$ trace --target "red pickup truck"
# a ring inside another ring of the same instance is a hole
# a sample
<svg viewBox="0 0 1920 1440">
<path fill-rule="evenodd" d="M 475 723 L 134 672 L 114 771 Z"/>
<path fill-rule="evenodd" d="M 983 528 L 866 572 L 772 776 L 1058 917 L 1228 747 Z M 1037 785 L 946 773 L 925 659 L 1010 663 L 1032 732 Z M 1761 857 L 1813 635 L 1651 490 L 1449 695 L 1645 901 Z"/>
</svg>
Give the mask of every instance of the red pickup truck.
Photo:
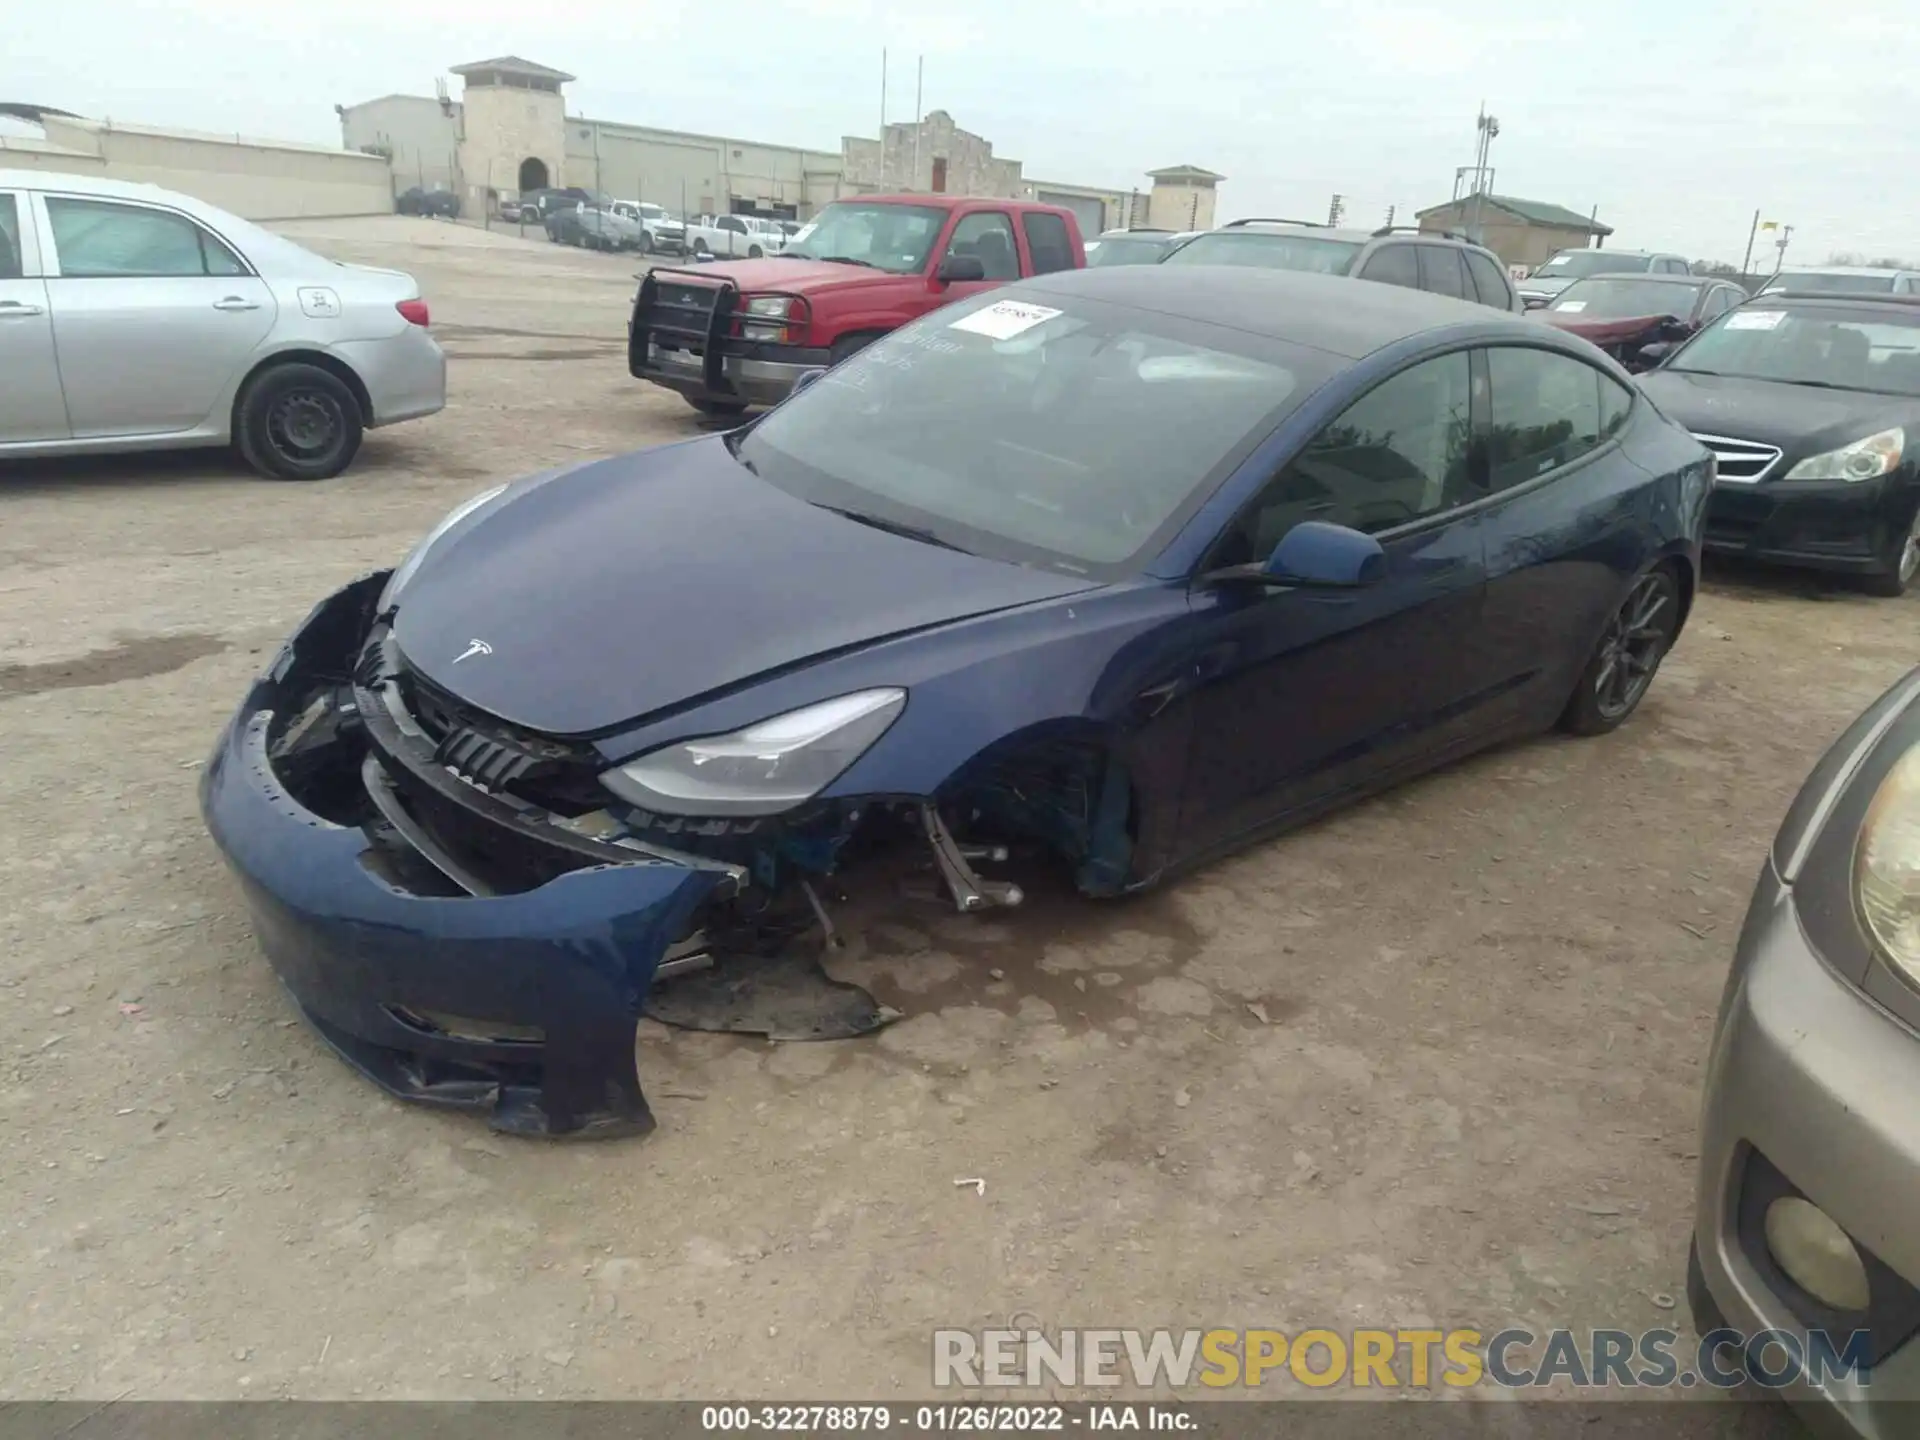
<svg viewBox="0 0 1920 1440">
<path fill-rule="evenodd" d="M 629 373 L 676 391 L 705 414 L 732 414 L 783 400 L 802 373 L 835 363 L 896 327 L 950 302 L 1016 279 L 1086 265 L 1083 241 L 1071 211 L 1023 201 L 918 194 L 848 198 L 830 203 L 775 256 L 652 270 L 643 275 L 629 324 Z"/>
</svg>

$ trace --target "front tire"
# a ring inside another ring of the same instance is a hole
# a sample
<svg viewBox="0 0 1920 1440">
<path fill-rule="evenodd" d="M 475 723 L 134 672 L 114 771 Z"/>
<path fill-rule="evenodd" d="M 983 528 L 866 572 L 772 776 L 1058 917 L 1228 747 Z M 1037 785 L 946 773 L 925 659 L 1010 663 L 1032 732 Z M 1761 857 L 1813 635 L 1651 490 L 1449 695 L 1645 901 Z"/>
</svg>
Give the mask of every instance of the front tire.
<svg viewBox="0 0 1920 1440">
<path fill-rule="evenodd" d="M 651 233 L 643 231 L 636 244 L 636 251 L 643 255 L 650 255 L 654 253 L 655 245 Z"/>
<path fill-rule="evenodd" d="M 694 244 L 693 253 L 696 257 L 711 257 L 712 252 L 705 240 L 696 240 Z"/>
<path fill-rule="evenodd" d="M 344 471 L 356 455 L 364 432 L 358 399 L 337 375 L 313 365 L 289 362 L 266 369 L 249 381 L 236 404 L 234 440 L 240 455 L 252 468 L 267 478 L 304 481 L 330 478 Z"/>
<path fill-rule="evenodd" d="M 1904 594 L 1916 577 L 1920 577 L 1920 510 L 1917 510 L 1904 538 L 1890 548 L 1886 571 L 1863 578 L 1863 587 L 1869 594 L 1885 598 L 1896 598 Z"/>
<path fill-rule="evenodd" d="M 1559 720 L 1560 727 L 1576 735 L 1592 736 L 1608 733 L 1624 723 L 1644 697 L 1662 660 L 1678 634 L 1682 598 L 1679 579 L 1672 566 L 1662 563 L 1638 578 L 1604 630 Z"/>
<path fill-rule="evenodd" d="M 748 257 L 755 259 L 763 258 L 764 253 L 761 247 L 757 245 L 754 245 L 749 248 Z"/>
<path fill-rule="evenodd" d="M 684 396 L 688 404 L 698 412 L 711 416 L 736 416 L 744 413 L 749 408 L 746 402 L 718 399 L 706 397 Z"/>
</svg>

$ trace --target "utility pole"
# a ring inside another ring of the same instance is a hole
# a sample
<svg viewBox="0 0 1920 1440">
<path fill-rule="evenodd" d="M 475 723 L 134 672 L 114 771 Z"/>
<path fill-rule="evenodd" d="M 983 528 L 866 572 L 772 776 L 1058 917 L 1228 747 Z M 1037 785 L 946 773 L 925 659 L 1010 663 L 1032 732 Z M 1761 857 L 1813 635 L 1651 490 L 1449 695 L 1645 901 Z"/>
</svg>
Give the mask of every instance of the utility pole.
<svg viewBox="0 0 1920 1440">
<path fill-rule="evenodd" d="M 1330 228 L 1338 226 L 1343 216 L 1344 210 L 1344 196 L 1336 192 L 1331 197 L 1329 209 L 1329 218 L 1327 223 Z"/>
<path fill-rule="evenodd" d="M 1386 211 L 1385 224 L 1388 229 L 1392 228 L 1395 222 L 1397 211 L 1397 206 L 1390 204 Z"/>
<path fill-rule="evenodd" d="M 1773 273 L 1776 277 L 1784 266 L 1784 255 L 1789 243 L 1794 227 L 1790 225 L 1780 226 L 1780 237 L 1775 243 L 1777 254 L 1776 265 Z"/>
<path fill-rule="evenodd" d="M 919 186 L 921 151 L 921 139 L 923 124 L 923 101 L 924 55 L 920 55 L 917 62 L 914 132 L 914 183 L 908 188 L 917 190 Z"/>
<path fill-rule="evenodd" d="M 1750 273 L 1752 255 L 1759 227 L 1761 211 L 1756 209 L 1751 223 L 1749 237 L 1741 266 L 1741 273 L 1743 277 Z"/>
<path fill-rule="evenodd" d="M 882 163 L 884 167 L 884 149 L 886 122 L 887 58 L 887 51 L 883 46 L 882 59 L 882 70 L 880 90 L 880 124 L 878 134 L 882 147 Z"/>
</svg>

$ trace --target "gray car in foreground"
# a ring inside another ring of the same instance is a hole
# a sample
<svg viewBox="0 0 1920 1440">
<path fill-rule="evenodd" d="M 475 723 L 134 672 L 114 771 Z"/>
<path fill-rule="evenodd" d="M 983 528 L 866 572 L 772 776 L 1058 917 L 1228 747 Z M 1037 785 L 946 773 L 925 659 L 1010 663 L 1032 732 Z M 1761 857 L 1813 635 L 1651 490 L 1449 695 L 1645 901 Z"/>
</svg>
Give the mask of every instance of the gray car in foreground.
<svg viewBox="0 0 1920 1440">
<path fill-rule="evenodd" d="M 247 221 L 190 197 L 148 185 L 48 172 L 0 171 L 0 460 L 79 453 L 232 445 L 255 470 L 277 479 L 321 479 L 351 464 L 364 430 L 434 413 L 445 404 L 445 359 L 428 332 L 428 311 L 415 280 L 401 272 L 335 263 Z"/>
<path fill-rule="evenodd" d="M 1775 840 L 1744 924 L 1717 1021 L 1707 1070 L 1689 1294 L 1701 1334 L 1726 1326 L 1746 1337 L 1783 1331 L 1767 1369 L 1784 1374 L 1780 1352 L 1841 1354 L 1845 1363 L 1792 1379 L 1782 1390 L 1820 1433 L 1873 1437 L 1911 1436 L 1920 1413 L 1920 1005 L 1920 670 L 1913 671 L 1858 718 L 1817 764 Z"/>
</svg>

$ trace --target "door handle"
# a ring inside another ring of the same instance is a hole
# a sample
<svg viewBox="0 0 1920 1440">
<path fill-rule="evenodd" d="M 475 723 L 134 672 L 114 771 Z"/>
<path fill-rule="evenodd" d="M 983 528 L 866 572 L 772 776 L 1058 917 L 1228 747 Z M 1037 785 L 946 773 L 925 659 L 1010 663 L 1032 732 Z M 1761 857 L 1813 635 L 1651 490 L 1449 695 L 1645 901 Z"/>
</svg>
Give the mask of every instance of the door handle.
<svg viewBox="0 0 1920 1440">
<path fill-rule="evenodd" d="M 228 296 L 213 303 L 213 308 L 224 311 L 248 311 L 260 308 L 259 303 L 239 296 Z"/>
<path fill-rule="evenodd" d="M 16 301 L 0 301 L 0 319 L 35 316 L 44 313 L 42 307 Z"/>
</svg>

